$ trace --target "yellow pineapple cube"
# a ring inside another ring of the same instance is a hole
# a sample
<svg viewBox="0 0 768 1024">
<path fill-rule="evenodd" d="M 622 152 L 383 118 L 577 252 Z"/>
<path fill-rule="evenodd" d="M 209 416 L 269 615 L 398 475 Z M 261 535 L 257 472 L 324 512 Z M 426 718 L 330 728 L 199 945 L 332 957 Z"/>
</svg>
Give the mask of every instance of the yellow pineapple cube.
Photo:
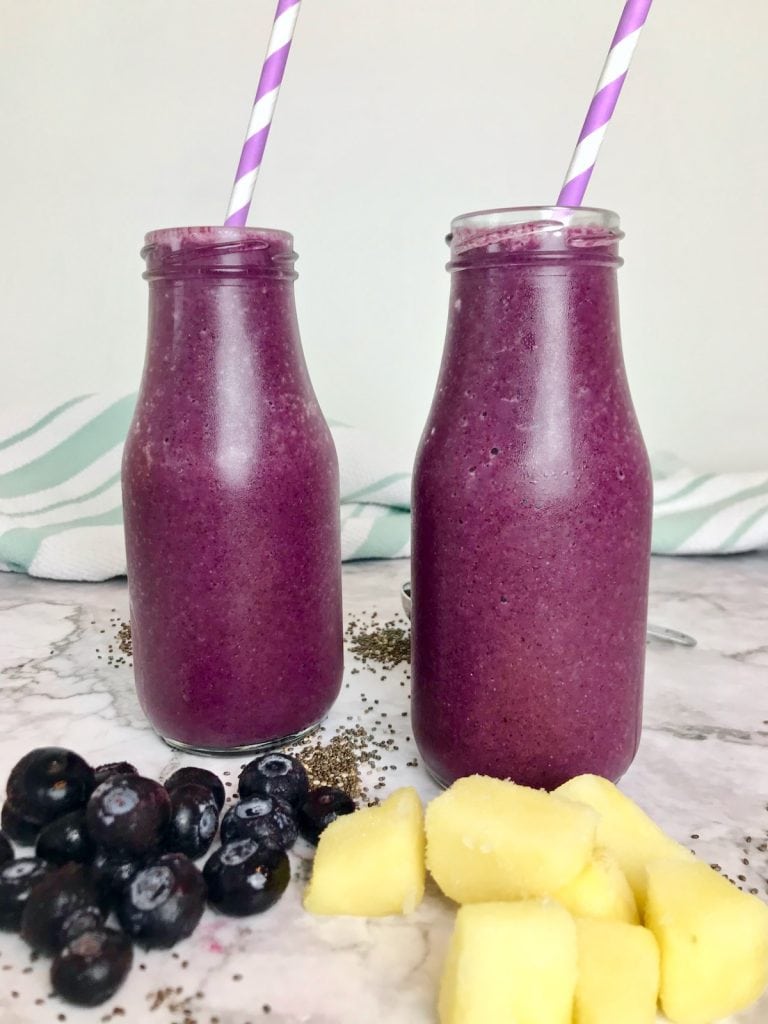
<svg viewBox="0 0 768 1024">
<path fill-rule="evenodd" d="M 439 1024 L 571 1024 L 573 998 L 577 976 L 577 943 L 575 922 L 564 909 L 552 901 L 526 901 L 515 903 L 489 903 L 464 906 L 459 909 L 442 977 L 439 998 Z"/>
<path fill-rule="evenodd" d="M 591 859 L 598 816 L 589 808 L 554 798 L 545 792 L 482 776 L 461 778 L 428 805 L 426 814 L 427 866 L 442 891 L 458 903 L 478 903 L 519 899 L 549 895 L 556 892 L 575 878 Z"/>
<path fill-rule="evenodd" d="M 573 1024 L 654 1024 L 659 990 L 659 949 L 653 934 L 645 928 L 621 922 L 598 920 L 578 920 L 577 924 L 578 946 L 578 979 L 576 987 Z"/>
<path fill-rule="evenodd" d="M 321 835 L 309 884 L 304 899 L 305 909 L 316 914 L 327 915 L 380 916 L 410 913 L 422 902 L 425 882 L 425 847 L 422 804 L 414 788 L 406 787 L 396 791 L 378 807 L 364 808 L 332 822 Z"/>
<path fill-rule="evenodd" d="M 631 888 L 616 859 L 609 852 L 597 848 L 592 859 L 576 878 L 554 894 L 554 898 L 576 917 L 599 919 L 624 922 L 628 924 L 639 924 L 639 918 L 636 902 Z"/>
<path fill-rule="evenodd" d="M 567 782 L 554 791 L 554 795 L 592 807 L 601 816 L 597 831 L 597 845 L 606 849 L 616 858 L 634 893 L 638 908 L 642 914 L 645 903 L 646 875 L 645 867 L 650 860 L 661 858 L 694 861 L 693 854 L 668 836 L 630 799 L 608 780 L 594 775 L 581 775 Z"/>
<path fill-rule="evenodd" d="M 675 1024 L 704 1024 L 742 1010 L 759 997 L 768 983 L 768 907 L 755 896 L 744 893 L 704 863 L 671 860 L 649 862 L 645 925 L 655 934 L 661 953 L 661 1006 L 666 1016 Z"/>
</svg>

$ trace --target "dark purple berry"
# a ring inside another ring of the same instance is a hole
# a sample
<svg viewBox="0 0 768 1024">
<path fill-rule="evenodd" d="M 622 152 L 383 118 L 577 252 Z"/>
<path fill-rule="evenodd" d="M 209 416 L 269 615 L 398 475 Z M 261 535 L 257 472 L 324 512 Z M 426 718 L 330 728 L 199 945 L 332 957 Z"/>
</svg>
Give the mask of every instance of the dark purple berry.
<svg viewBox="0 0 768 1024">
<path fill-rule="evenodd" d="M 104 927 L 104 915 L 98 906 L 86 906 L 74 910 L 63 920 L 59 931 L 61 947 L 65 946 L 80 935 L 87 931 L 100 930 Z"/>
<path fill-rule="evenodd" d="M 209 902 L 225 915 L 244 916 L 265 911 L 277 901 L 286 889 L 290 878 L 290 868 L 287 855 L 284 851 L 261 845 L 252 839 L 242 839 L 221 847 L 213 853 L 204 866 L 203 875 L 207 886 Z"/>
<path fill-rule="evenodd" d="M 212 792 L 207 788 L 191 783 L 175 787 L 170 793 L 171 805 L 171 819 L 166 834 L 164 846 L 167 851 L 182 853 L 194 860 L 200 857 L 208 851 L 218 829 L 219 810 Z"/>
<path fill-rule="evenodd" d="M 266 753 L 249 762 L 240 774 L 238 791 L 241 799 L 256 795 L 278 797 L 295 807 L 301 804 L 309 791 L 309 781 L 304 765 L 296 758 L 282 753 Z"/>
<path fill-rule="evenodd" d="M 137 775 L 117 775 L 106 780 L 93 792 L 86 809 L 86 821 L 89 833 L 96 843 L 105 848 L 135 856 L 149 853 L 159 848 L 170 818 L 170 800 L 167 790 L 156 781 Z"/>
<path fill-rule="evenodd" d="M 298 835 L 298 829 L 291 806 L 277 798 L 266 796 L 254 796 L 240 801 L 231 807 L 224 816 L 221 825 L 221 842 L 226 845 L 239 839 L 250 838 L 263 845 L 268 844 L 280 849 L 289 849 L 295 842 Z"/>
<path fill-rule="evenodd" d="M 7 837 L 0 831 L 0 866 L 14 859 L 15 854 L 11 843 Z"/>
<path fill-rule="evenodd" d="M 130 762 L 115 762 L 103 764 L 98 766 L 94 769 L 95 783 L 97 786 L 108 779 L 116 775 L 139 775 L 138 771 Z"/>
<path fill-rule="evenodd" d="M 214 797 L 219 811 L 223 808 L 226 797 L 225 787 L 219 777 L 209 770 L 192 766 L 179 768 L 165 781 L 164 785 L 169 792 L 182 785 L 193 784 L 202 786 L 208 789 Z"/>
<path fill-rule="evenodd" d="M 86 866 L 72 863 L 60 867 L 38 882 L 30 893 L 23 910 L 20 930 L 22 938 L 36 951 L 48 955 L 53 954 L 62 944 L 62 924 L 75 911 L 87 908 L 96 909 L 100 901 L 96 885 Z"/>
<path fill-rule="evenodd" d="M 142 857 L 133 857 L 128 855 L 102 850 L 98 850 L 90 866 L 94 878 L 102 898 L 112 904 L 121 896 L 126 886 L 140 869 L 145 866 L 146 858 Z"/>
<path fill-rule="evenodd" d="M 122 984 L 131 968 L 133 956 L 132 946 L 128 937 L 115 929 L 103 928 L 84 932 L 76 937 L 55 956 L 51 968 L 51 984 L 54 991 L 68 1002 L 82 1006 L 96 1006 L 111 998 Z"/>
<path fill-rule="evenodd" d="M 15 810 L 26 818 L 43 824 L 85 805 L 95 785 L 93 770 L 81 757 L 72 751 L 57 747 L 46 747 L 33 750 L 20 759 L 11 771 L 7 785 L 7 795 Z"/>
<path fill-rule="evenodd" d="M 23 846 L 34 846 L 42 825 L 39 821 L 26 818 L 7 800 L 3 803 L 0 819 L 3 831 L 16 843 Z"/>
<path fill-rule="evenodd" d="M 168 853 L 157 858 L 137 873 L 125 889 L 117 904 L 117 916 L 124 930 L 141 945 L 147 948 L 168 948 L 192 933 L 200 920 L 205 906 L 205 885 L 202 874 L 184 854 Z"/>
<path fill-rule="evenodd" d="M 84 809 L 78 809 L 56 819 L 44 827 L 39 834 L 36 845 L 36 855 L 52 864 L 61 865 L 70 862 L 86 863 L 93 859 L 96 849 L 87 829 Z"/>
<path fill-rule="evenodd" d="M 340 789 L 325 786 L 312 790 L 299 808 L 297 817 L 300 834 L 309 842 L 316 845 L 321 834 L 327 826 L 339 816 L 353 813 L 356 809 L 354 801 Z"/>
<path fill-rule="evenodd" d="M 34 857 L 14 860 L 0 867 L 0 928 L 6 930 L 18 930 L 25 904 L 33 888 L 45 878 L 50 870 L 46 862 Z"/>
</svg>

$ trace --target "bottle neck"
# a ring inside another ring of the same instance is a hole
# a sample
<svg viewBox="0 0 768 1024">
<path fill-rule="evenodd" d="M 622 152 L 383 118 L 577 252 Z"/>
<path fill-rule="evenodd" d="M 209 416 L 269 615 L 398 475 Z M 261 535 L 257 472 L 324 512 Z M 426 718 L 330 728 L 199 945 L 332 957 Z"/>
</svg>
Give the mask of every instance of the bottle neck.
<svg viewBox="0 0 768 1024">
<path fill-rule="evenodd" d="M 470 214 L 454 219 L 450 236 L 452 282 L 446 357 L 462 367 L 460 376 L 489 376 L 511 381 L 549 374 L 563 386 L 568 373 L 585 364 L 609 368 L 621 361 L 616 277 L 620 233 L 617 216 L 607 211 L 563 208 L 525 208 Z"/>
<path fill-rule="evenodd" d="M 219 407 L 223 400 L 241 410 L 252 410 L 291 394 L 297 400 L 312 392 L 301 347 L 294 298 L 294 255 L 291 236 L 283 232 L 266 232 L 254 229 L 184 228 L 149 234 L 144 252 L 149 284 L 149 320 L 144 386 L 155 394 L 183 390 L 196 413 Z"/>
</svg>

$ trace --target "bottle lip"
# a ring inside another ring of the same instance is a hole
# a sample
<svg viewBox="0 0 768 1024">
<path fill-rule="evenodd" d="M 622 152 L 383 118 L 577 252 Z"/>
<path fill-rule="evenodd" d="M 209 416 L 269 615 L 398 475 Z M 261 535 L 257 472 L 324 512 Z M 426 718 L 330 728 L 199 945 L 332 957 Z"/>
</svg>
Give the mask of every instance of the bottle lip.
<svg viewBox="0 0 768 1024">
<path fill-rule="evenodd" d="M 183 278 L 207 276 L 232 280 L 265 276 L 294 280 L 296 275 L 293 265 L 296 259 L 292 234 L 284 230 L 250 227 L 208 226 L 184 226 L 152 230 L 146 234 L 141 254 L 146 263 L 144 278 L 149 281 L 159 278 Z"/>
<path fill-rule="evenodd" d="M 265 248 L 271 244 L 279 243 L 283 247 L 293 248 L 293 235 L 286 230 L 257 227 L 239 227 L 216 225 L 194 225 L 154 229 L 146 233 L 144 237 L 145 247 L 164 245 L 174 252 L 184 248 L 193 248 L 197 246 L 209 246 L 213 244 L 246 243 L 249 248 Z"/>
<path fill-rule="evenodd" d="M 499 265 L 511 263 L 572 260 L 619 266 L 618 245 L 623 236 L 618 215 L 610 210 L 589 207 L 534 206 L 491 209 L 462 214 L 452 220 L 450 233 L 446 239 L 451 251 L 450 269 Z"/>
<path fill-rule="evenodd" d="M 495 208 L 468 212 L 453 218 L 451 222 L 451 232 L 464 228 L 485 229 L 529 224 L 544 223 L 566 227 L 591 227 L 600 228 L 622 238 L 619 214 L 605 208 L 555 206 L 530 206 Z"/>
</svg>

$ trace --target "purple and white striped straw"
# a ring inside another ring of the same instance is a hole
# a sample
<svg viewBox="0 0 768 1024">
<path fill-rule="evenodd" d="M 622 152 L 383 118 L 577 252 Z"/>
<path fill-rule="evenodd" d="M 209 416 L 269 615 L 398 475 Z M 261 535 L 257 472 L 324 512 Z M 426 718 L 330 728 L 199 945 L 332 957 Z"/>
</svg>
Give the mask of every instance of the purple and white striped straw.
<svg viewBox="0 0 768 1024">
<path fill-rule="evenodd" d="M 300 6 L 302 0 L 278 0 L 272 31 L 238 167 L 225 221 L 225 226 L 245 226 L 273 117 L 286 66 Z"/>
<path fill-rule="evenodd" d="M 561 206 L 580 206 L 583 200 L 607 126 L 613 114 L 642 28 L 646 20 L 652 0 L 627 0 L 581 132 L 557 204 Z"/>
</svg>

